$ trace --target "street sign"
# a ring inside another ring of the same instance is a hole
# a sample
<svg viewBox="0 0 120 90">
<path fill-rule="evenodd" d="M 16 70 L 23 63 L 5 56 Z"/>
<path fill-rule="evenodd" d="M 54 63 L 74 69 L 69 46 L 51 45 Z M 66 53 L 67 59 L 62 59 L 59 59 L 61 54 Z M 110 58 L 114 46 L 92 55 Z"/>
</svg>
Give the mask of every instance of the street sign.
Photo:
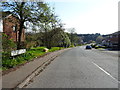
<svg viewBox="0 0 120 90">
<path fill-rule="evenodd" d="M 26 49 L 19 49 L 21 50 L 17 50 L 11 51 L 11 56 L 14 56 L 25 53 L 26 51 Z"/>
</svg>

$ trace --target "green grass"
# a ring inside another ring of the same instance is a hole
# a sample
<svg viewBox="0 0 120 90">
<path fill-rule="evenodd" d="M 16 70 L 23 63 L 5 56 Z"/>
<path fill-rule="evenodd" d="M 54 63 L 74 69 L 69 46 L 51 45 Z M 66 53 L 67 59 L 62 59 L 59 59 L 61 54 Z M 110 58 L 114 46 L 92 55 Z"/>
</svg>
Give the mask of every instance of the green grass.
<svg viewBox="0 0 120 90">
<path fill-rule="evenodd" d="M 37 47 L 35 48 L 31 48 L 31 50 L 41 50 L 41 51 L 45 48 L 47 47 Z"/>
<path fill-rule="evenodd" d="M 0 69 L 1 70 L 2 70 L 1 66 Z"/>
<path fill-rule="evenodd" d="M 32 48 L 28 50 L 27 51 L 26 53 L 19 55 L 15 57 L 13 58 L 15 59 L 3 56 L 2 61 L 2 70 L 6 70 L 10 68 L 16 67 L 18 65 L 26 63 L 28 61 L 30 61 L 37 57 L 42 56 L 47 52 L 43 52 L 45 51 L 43 49 L 46 47 L 38 47 L 36 48 Z M 52 52 L 57 50 L 64 49 L 61 47 L 52 47 L 51 50 L 50 48 L 48 52 Z"/>
<path fill-rule="evenodd" d="M 83 46 L 83 44 L 78 44 L 80 45 L 76 45 L 79 46 Z"/>
<path fill-rule="evenodd" d="M 104 48 L 96 48 L 99 49 L 106 49 Z"/>
<path fill-rule="evenodd" d="M 106 47 L 104 46 L 95 46 L 95 49 L 106 49 Z"/>
<path fill-rule="evenodd" d="M 59 50 L 64 49 L 63 47 L 51 47 L 53 48 L 49 49 L 49 52 L 51 52 Z"/>
<path fill-rule="evenodd" d="M 76 47 L 74 45 L 70 45 L 69 47 Z"/>
</svg>

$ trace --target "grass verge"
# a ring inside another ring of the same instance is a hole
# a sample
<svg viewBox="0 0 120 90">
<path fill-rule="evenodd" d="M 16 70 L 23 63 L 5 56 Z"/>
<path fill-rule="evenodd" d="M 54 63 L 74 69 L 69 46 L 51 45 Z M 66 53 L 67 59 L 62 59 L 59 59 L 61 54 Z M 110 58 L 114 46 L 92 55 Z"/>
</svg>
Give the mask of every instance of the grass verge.
<svg viewBox="0 0 120 90">
<path fill-rule="evenodd" d="M 2 61 L 2 69 L 3 71 L 17 66 L 25 63 L 34 59 L 35 58 L 45 55 L 47 52 L 44 52 L 44 48 L 46 47 L 39 47 L 35 48 L 32 48 L 28 50 L 27 51 L 26 53 L 19 55 L 15 57 L 14 56 L 14 60 L 13 57 L 7 57 L 3 56 Z M 64 49 L 63 47 L 52 47 L 51 50 L 50 48 L 48 52 L 55 52 L 53 51 Z"/>
</svg>

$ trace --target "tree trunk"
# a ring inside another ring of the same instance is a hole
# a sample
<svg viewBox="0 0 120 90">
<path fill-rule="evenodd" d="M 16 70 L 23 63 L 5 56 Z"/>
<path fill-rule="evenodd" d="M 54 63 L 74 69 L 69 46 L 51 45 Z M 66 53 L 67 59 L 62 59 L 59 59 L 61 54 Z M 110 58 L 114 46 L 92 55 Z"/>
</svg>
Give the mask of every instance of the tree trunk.
<svg viewBox="0 0 120 90">
<path fill-rule="evenodd" d="M 23 24 L 24 26 L 23 22 L 20 22 L 20 26 L 18 36 L 17 49 L 21 49 L 21 39 L 23 27 Z"/>
<path fill-rule="evenodd" d="M 48 34 L 47 25 L 45 22 L 45 40 L 44 44 L 49 50 L 51 48 L 50 41 L 50 39 L 48 38 L 50 38 Z"/>
</svg>

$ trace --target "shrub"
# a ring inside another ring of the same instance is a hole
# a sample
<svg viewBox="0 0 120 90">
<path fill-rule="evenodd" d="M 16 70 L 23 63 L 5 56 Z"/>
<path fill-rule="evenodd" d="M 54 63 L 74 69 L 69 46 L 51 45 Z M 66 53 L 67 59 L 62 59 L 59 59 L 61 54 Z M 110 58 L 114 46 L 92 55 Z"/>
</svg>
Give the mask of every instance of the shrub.
<svg viewBox="0 0 120 90">
<path fill-rule="evenodd" d="M 16 45 L 12 39 L 9 39 L 9 38 L 6 34 L 2 33 L 2 42 L 3 50 L 4 52 L 8 52 L 12 50 L 16 49 Z"/>
<path fill-rule="evenodd" d="M 106 48 L 106 46 L 95 46 L 95 49 L 102 48 Z"/>
<path fill-rule="evenodd" d="M 8 52 L 2 52 L 2 59 L 5 60 L 3 59 L 8 59 L 10 56 L 10 51 Z"/>
<path fill-rule="evenodd" d="M 97 44 L 91 44 L 92 48 L 95 48 Z"/>
<path fill-rule="evenodd" d="M 15 59 L 11 60 L 13 59 L 5 59 L 7 60 L 2 60 L 2 66 L 4 67 L 11 68 L 17 65 L 17 60 Z"/>
<path fill-rule="evenodd" d="M 31 48 L 31 50 L 38 50 L 43 51 L 45 47 L 38 47 L 34 48 Z"/>
<path fill-rule="evenodd" d="M 3 58 L 2 61 L 2 70 L 4 70 L 15 67 L 16 66 L 24 63 L 30 60 L 32 60 L 32 59 L 37 57 L 40 56 L 44 55 L 46 52 L 43 52 L 43 49 L 46 47 L 36 47 L 38 48 L 34 48 L 30 49 L 25 53 L 14 57 L 14 59 L 10 57 L 4 57 L 7 56 L 5 55 L 9 53 L 5 52 L 7 53 L 2 53 L 4 54 L 2 58 Z M 63 48 L 57 47 L 53 47 L 48 51 L 51 52 L 62 49 Z"/>
<path fill-rule="evenodd" d="M 53 47 L 48 51 L 51 52 L 58 50 L 63 49 L 63 47 Z"/>
<path fill-rule="evenodd" d="M 74 45 L 70 45 L 70 47 L 76 47 Z"/>
</svg>

